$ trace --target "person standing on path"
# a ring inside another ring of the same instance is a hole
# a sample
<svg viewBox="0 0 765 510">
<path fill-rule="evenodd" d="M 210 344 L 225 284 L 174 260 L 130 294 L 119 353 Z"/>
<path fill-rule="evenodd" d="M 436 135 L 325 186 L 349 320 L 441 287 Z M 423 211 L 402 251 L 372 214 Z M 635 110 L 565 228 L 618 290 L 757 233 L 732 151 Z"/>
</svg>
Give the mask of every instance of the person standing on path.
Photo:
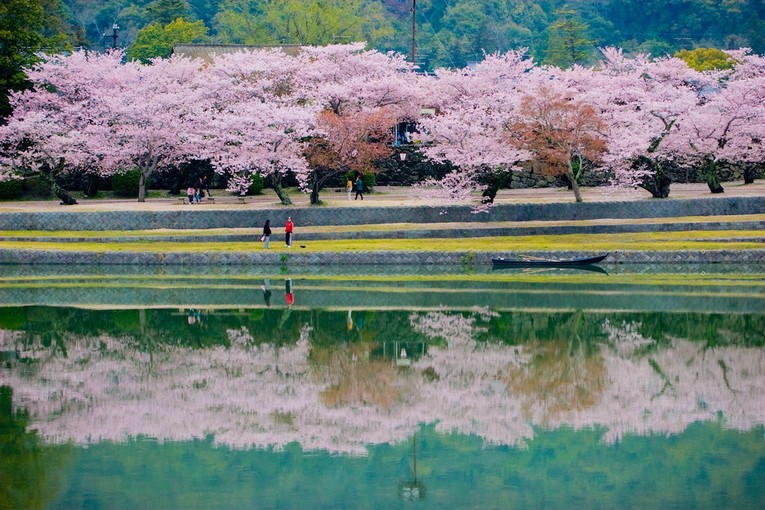
<svg viewBox="0 0 765 510">
<path fill-rule="evenodd" d="M 267 219 L 263 227 L 263 233 L 261 239 L 264 243 L 264 249 L 269 249 L 270 243 L 271 230 L 270 225 L 270 219 Z"/>
<path fill-rule="evenodd" d="M 356 194 L 354 200 L 358 199 L 359 196 L 361 196 L 361 200 L 363 200 L 363 193 L 362 195 L 363 187 L 363 181 L 360 173 L 357 175 L 356 184 Z"/>
<path fill-rule="evenodd" d="M 206 175 L 200 178 L 200 182 L 199 183 L 201 191 L 205 191 L 207 196 L 211 198 L 211 193 L 210 193 L 208 180 Z"/>
<path fill-rule="evenodd" d="M 288 217 L 285 225 L 285 239 L 286 247 L 291 249 L 292 245 L 292 239 L 294 226 L 290 216 Z"/>
<path fill-rule="evenodd" d="M 348 201 L 351 201 L 351 196 L 353 187 L 353 183 L 351 179 L 350 178 L 347 180 L 346 187 Z"/>
</svg>

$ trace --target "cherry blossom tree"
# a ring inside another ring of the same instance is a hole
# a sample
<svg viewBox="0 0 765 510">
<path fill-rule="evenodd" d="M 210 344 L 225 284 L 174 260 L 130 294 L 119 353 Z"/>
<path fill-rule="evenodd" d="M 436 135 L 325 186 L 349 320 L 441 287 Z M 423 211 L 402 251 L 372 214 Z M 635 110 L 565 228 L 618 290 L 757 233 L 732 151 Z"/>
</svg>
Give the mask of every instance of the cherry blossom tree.
<svg viewBox="0 0 765 510">
<path fill-rule="evenodd" d="M 194 157 L 197 146 L 192 143 L 194 130 L 199 126 L 200 63 L 181 58 L 160 59 L 148 66 L 134 63 L 122 64 L 123 54 L 119 52 L 100 54 L 76 52 L 67 56 L 53 56 L 29 74 L 36 86 L 34 90 L 15 99 L 18 109 L 2 132 L 2 138 L 13 147 L 10 168 L 19 168 L 18 161 L 46 166 L 56 172 L 87 168 L 106 176 L 133 166 L 140 169 L 139 201 L 145 201 L 146 180 L 155 170 L 167 168 Z"/>
<path fill-rule="evenodd" d="M 394 151 L 387 146 L 393 143 L 393 127 L 401 120 L 416 120 L 423 105 L 422 89 L 418 87 L 418 78 L 403 55 L 391 53 L 385 54 L 375 51 L 363 51 L 363 43 L 305 48 L 298 56 L 301 62 L 300 82 L 308 101 L 322 111 L 308 159 L 313 163 L 302 179 L 311 183 L 312 203 L 317 203 L 320 187 L 330 178 L 344 171 L 351 170 L 373 172 L 378 170 L 373 161 L 389 157 Z"/>
<path fill-rule="evenodd" d="M 291 201 L 281 186 L 282 177 L 291 171 L 300 176 L 308 175 L 307 163 L 303 153 L 305 149 L 303 141 L 315 130 L 317 107 L 306 98 L 301 81 L 301 60 L 278 49 L 266 49 L 240 52 L 218 56 L 204 71 L 207 88 L 206 108 L 207 126 L 199 142 L 218 173 L 228 176 L 229 189 L 242 193 L 248 190 L 253 173 L 268 179 L 283 203 L 288 205 Z"/>
<path fill-rule="evenodd" d="M 544 166 L 544 171 L 552 175 L 565 175 L 569 180 L 576 202 L 583 202 L 578 182 L 586 163 L 599 161 L 606 150 L 605 123 L 592 105 L 573 97 L 553 80 L 550 84 L 541 84 L 530 94 L 524 96 L 519 107 L 517 119 L 512 125 L 512 140 L 520 147 L 528 150 L 537 157 Z"/>
<path fill-rule="evenodd" d="M 615 185 L 643 187 L 655 197 L 664 198 L 669 195 L 671 179 L 665 169 L 671 162 L 672 156 L 662 149 L 662 142 L 673 131 L 680 116 L 695 107 L 698 100 L 695 88 L 706 86 L 710 81 L 707 77 L 691 69 L 681 60 L 667 58 L 652 60 L 646 54 L 628 58 L 618 48 L 602 48 L 603 60 L 597 68 L 589 72 L 589 76 L 574 85 L 586 100 L 595 106 L 606 124 L 609 150 L 603 155 L 604 164 L 613 172 Z"/>
<path fill-rule="evenodd" d="M 77 52 L 69 56 L 48 56 L 38 65 L 28 71 L 29 78 L 35 85 L 34 89 L 15 95 L 12 99 L 15 110 L 7 125 L 0 128 L 0 138 L 5 146 L 2 177 L 7 178 L 39 171 L 49 180 L 55 194 L 66 204 L 75 204 L 76 200 L 56 183 L 61 174 L 84 168 L 90 171 L 101 173 L 109 166 L 110 153 L 105 142 L 109 132 L 104 123 L 97 120 L 97 113 L 105 108 L 102 94 L 117 87 L 124 78 L 120 53 L 96 54 Z"/>
<path fill-rule="evenodd" d="M 669 139 L 668 150 L 673 151 L 679 158 L 703 168 L 703 174 L 712 193 L 724 193 L 718 172 L 719 161 L 739 162 L 760 161 L 762 157 L 763 109 L 765 80 L 760 77 L 746 80 L 734 80 L 720 83 L 717 88 L 711 91 L 702 99 L 697 107 L 687 112 L 681 120 L 679 128 Z"/>
<path fill-rule="evenodd" d="M 391 146 L 391 127 L 397 123 L 398 119 L 391 109 L 385 107 L 370 111 L 354 111 L 341 115 L 329 110 L 321 112 L 318 118 L 318 126 L 324 134 L 313 139 L 306 152 L 312 173 L 311 180 L 311 204 L 319 204 L 319 191 L 327 180 L 341 173 L 354 171 L 358 174 L 376 172 L 375 162 L 390 157 L 394 152 Z"/>
<path fill-rule="evenodd" d="M 528 159 L 530 153 L 508 142 L 507 131 L 516 116 L 525 75 L 533 68 L 533 62 L 525 57 L 525 50 L 489 55 L 473 69 L 450 70 L 438 69 L 434 80 L 425 81 L 421 86 L 432 92 L 427 96 L 428 104 L 436 109 L 437 115 L 420 119 L 420 127 L 425 145 L 423 152 L 434 161 L 449 161 L 459 167 L 440 181 L 430 180 L 424 183 L 435 190 L 426 195 L 458 200 L 465 199 L 479 186 L 479 179 L 484 171 L 495 172 L 516 168 L 519 162 Z M 490 202 L 497 190 L 493 188 L 488 194 Z"/>
<path fill-rule="evenodd" d="M 123 68 L 135 68 L 116 93 L 108 95 L 104 101 L 106 109 L 98 112 L 109 129 L 109 135 L 106 141 L 111 152 L 112 169 L 133 165 L 140 170 L 138 202 L 145 202 L 147 178 L 156 171 L 174 168 L 181 163 L 195 159 L 201 155 L 201 148 L 195 141 L 204 126 L 204 84 L 199 61 L 174 56 L 169 59 L 156 59 L 149 65 L 126 64 Z"/>
</svg>

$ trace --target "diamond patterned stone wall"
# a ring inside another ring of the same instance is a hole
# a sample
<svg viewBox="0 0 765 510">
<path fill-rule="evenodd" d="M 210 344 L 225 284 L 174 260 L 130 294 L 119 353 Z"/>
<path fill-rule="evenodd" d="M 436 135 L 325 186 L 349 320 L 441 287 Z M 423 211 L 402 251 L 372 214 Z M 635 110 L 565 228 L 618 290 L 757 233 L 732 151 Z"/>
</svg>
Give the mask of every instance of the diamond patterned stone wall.
<svg viewBox="0 0 765 510">
<path fill-rule="evenodd" d="M 167 211 L 49 212 L 12 212 L 0 213 L 0 230 L 35 230 L 50 231 L 73 230 L 108 230 L 238 228 L 260 227 L 268 217 L 274 225 L 283 225 L 288 215 L 292 217 L 297 227 L 329 225 L 347 226 L 388 223 L 419 223 L 583 220 L 606 218 L 623 219 L 694 216 L 712 216 L 765 213 L 765 197 L 715 197 L 689 200 L 648 200 L 624 202 L 604 202 L 529 204 L 504 204 L 493 207 L 488 213 L 475 214 L 469 206 L 414 207 L 290 208 L 266 210 L 222 210 L 218 209 Z"/>
</svg>

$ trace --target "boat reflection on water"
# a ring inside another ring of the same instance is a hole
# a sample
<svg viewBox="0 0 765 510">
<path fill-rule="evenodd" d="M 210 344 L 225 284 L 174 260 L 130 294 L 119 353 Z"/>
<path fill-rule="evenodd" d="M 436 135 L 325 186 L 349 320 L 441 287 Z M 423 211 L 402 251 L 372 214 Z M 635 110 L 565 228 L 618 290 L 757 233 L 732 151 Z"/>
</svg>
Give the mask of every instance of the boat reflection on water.
<svg viewBox="0 0 765 510">
<path fill-rule="evenodd" d="M 553 266 L 549 267 L 541 266 L 504 266 L 492 265 L 492 271 L 502 271 L 507 272 L 514 271 L 528 274 L 529 273 L 555 272 L 564 274 L 568 272 L 576 273 L 578 271 L 594 272 L 607 275 L 609 274 L 607 270 L 597 265 L 589 264 L 583 264 L 585 265 L 562 266 Z"/>
</svg>

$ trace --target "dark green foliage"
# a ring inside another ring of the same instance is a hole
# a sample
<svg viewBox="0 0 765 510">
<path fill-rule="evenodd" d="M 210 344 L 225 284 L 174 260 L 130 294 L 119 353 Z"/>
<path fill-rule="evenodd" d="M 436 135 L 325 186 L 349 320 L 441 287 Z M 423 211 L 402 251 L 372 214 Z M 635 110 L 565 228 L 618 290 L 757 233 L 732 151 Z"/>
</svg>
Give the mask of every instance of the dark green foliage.
<svg viewBox="0 0 765 510">
<path fill-rule="evenodd" d="M 377 185 L 376 175 L 372 173 L 364 173 L 366 174 L 361 174 L 363 186 L 363 191 L 366 192 L 371 191 L 372 188 Z M 343 175 L 343 184 L 349 180 L 353 183 L 353 191 L 355 192 L 356 188 L 357 172 L 353 171 L 350 171 Z"/>
<path fill-rule="evenodd" d="M 33 176 L 26 178 L 23 182 L 23 187 L 22 187 L 24 195 L 30 198 L 48 198 L 52 197 L 52 194 L 49 181 L 41 176 Z"/>
<path fill-rule="evenodd" d="M 436 2 L 417 2 L 417 62 L 427 69 L 443 66 L 460 67 L 483 58 L 483 54 L 527 47 L 536 61 L 548 60 L 548 35 L 557 18 L 556 11 L 565 7 L 575 12 L 574 21 L 588 27 L 581 40 L 597 41 L 598 46 L 620 46 L 629 51 L 649 52 L 656 57 L 702 46 L 725 49 L 750 46 L 757 54 L 765 51 L 765 3 L 760 0 L 734 0 L 722 2 L 707 0 L 584 0 L 573 2 L 562 0 L 518 0 L 511 2 L 496 0 L 440 0 Z M 129 46 L 137 33 L 152 23 L 164 25 L 180 17 L 187 21 L 202 20 L 210 31 L 210 35 L 221 43 L 243 42 L 234 29 L 247 32 L 246 43 L 261 44 L 282 40 L 278 27 L 289 26 L 283 19 L 267 20 L 263 2 L 193 0 L 146 0 L 118 1 L 62 0 L 69 10 L 76 32 L 86 34 L 88 41 L 84 45 L 98 50 L 103 47 L 102 35 L 119 15 L 120 32 L 119 47 Z M 364 38 L 376 49 L 398 51 L 409 55 L 411 44 L 411 2 L 395 0 L 365 0 L 363 15 L 369 27 L 378 26 L 386 29 L 364 31 Z M 589 56 L 596 54 L 595 43 L 578 48 Z M 344 20 L 355 16 L 348 1 Z M 8 0 L 13 3 L 32 0 Z M 271 8 L 271 14 L 283 12 Z"/>
<path fill-rule="evenodd" d="M 0 181 L 0 199 L 13 199 L 18 198 L 21 194 L 23 185 L 23 181 L 14 179 L 15 180 Z"/>
<path fill-rule="evenodd" d="M 66 18 L 66 10 L 61 0 L 3 0 L 0 4 L 0 125 L 11 112 L 11 108 L 8 99 L 9 94 L 15 91 L 24 91 L 32 86 L 23 70 L 38 61 L 38 51 L 55 52 L 71 48 L 72 44 L 81 44 L 80 33 L 71 26 Z"/>
<path fill-rule="evenodd" d="M 265 185 L 264 180 L 262 176 L 258 174 L 253 174 L 251 180 L 252 181 L 249 188 L 248 187 L 247 195 L 261 195 Z"/>
<path fill-rule="evenodd" d="M 146 14 L 154 23 L 158 23 L 162 25 L 166 25 L 180 18 L 186 20 L 190 19 L 191 7 L 186 0 L 153 0 L 145 9 Z"/>
<path fill-rule="evenodd" d="M 428 178 L 441 179 L 451 171 L 453 167 L 449 162 L 441 163 L 425 158 L 421 152 L 414 146 L 398 148 L 396 153 L 387 159 L 376 163 L 378 171 L 376 178 L 377 184 L 384 185 L 406 186 L 421 182 Z M 405 156 L 401 160 L 401 154 Z"/>
<path fill-rule="evenodd" d="M 579 17 L 573 9 L 565 7 L 555 12 L 557 19 L 548 28 L 548 45 L 544 62 L 564 68 L 577 64 L 586 64 L 594 55 L 594 45 L 595 41 L 589 38 L 589 25 L 580 21 Z"/>
<path fill-rule="evenodd" d="M 115 196 L 122 197 L 137 197 L 139 190 L 140 171 L 135 168 L 124 172 L 117 173 L 112 176 L 112 188 Z"/>
</svg>

